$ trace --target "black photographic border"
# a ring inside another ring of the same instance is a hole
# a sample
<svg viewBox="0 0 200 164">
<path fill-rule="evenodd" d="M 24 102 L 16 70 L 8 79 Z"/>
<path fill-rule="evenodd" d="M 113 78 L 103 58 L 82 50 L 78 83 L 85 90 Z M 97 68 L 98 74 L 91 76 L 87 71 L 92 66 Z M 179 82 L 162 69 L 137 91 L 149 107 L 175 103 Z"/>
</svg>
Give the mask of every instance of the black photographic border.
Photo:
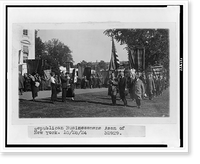
<svg viewBox="0 0 200 164">
<path fill-rule="evenodd" d="M 7 133 L 8 135 L 7 126 L 8 122 L 7 118 L 8 114 L 7 115 L 8 105 L 8 81 L 7 77 L 8 69 L 8 8 L 19 8 L 17 7 L 24 8 L 50 8 L 54 7 L 59 8 L 81 8 L 85 7 L 90 8 L 88 7 L 105 8 L 109 8 L 107 7 L 116 8 L 121 8 L 119 7 L 128 8 L 133 8 L 137 7 L 148 8 L 154 7 L 159 8 L 164 8 L 168 6 L 169 5 L 5 5 L 6 10 L 5 11 L 5 64 L 5 88 L 6 86 L 5 95 L 5 148 L 168 148 L 167 144 L 79 144 L 81 145 L 75 144 L 65 144 L 59 145 L 51 144 L 53 145 L 47 144 L 44 145 L 40 144 L 8 144 L 7 141 Z M 180 73 L 180 77 L 179 81 L 180 87 L 180 123 L 180 148 L 184 148 L 183 141 L 183 128 L 184 130 L 183 124 L 184 120 L 183 119 L 183 93 L 184 95 L 183 88 L 183 64 L 182 66 L 183 58 L 183 9 L 183 5 L 178 5 L 176 6 L 180 6 L 180 12 L 179 19 L 180 23 L 179 28 L 180 26 L 179 32 L 180 38 L 180 46 L 179 48 L 180 54 L 179 54 L 182 67 L 181 66 Z"/>
</svg>

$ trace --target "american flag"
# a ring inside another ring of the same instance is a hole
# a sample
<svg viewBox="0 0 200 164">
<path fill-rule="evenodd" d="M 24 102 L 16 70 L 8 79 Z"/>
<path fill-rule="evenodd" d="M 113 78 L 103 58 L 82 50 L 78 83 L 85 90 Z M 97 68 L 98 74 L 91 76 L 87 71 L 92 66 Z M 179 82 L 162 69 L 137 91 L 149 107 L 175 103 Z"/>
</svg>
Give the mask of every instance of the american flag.
<svg viewBox="0 0 200 164">
<path fill-rule="evenodd" d="M 112 71 L 113 71 L 117 70 L 120 64 L 116 50 L 113 37 L 112 38 L 112 45 L 111 58 L 109 66 L 109 70 Z"/>
</svg>

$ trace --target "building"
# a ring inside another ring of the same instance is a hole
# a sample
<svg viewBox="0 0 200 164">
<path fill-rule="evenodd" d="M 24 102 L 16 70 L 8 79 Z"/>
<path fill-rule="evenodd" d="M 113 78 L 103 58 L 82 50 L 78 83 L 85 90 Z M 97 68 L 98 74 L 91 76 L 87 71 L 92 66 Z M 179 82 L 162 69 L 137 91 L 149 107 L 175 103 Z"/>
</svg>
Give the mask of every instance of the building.
<svg viewBox="0 0 200 164">
<path fill-rule="evenodd" d="M 27 26 L 27 27 L 23 25 L 19 24 L 13 24 L 12 39 L 12 55 L 16 56 L 15 57 L 14 56 L 15 60 L 17 55 L 19 71 L 23 74 L 22 75 L 25 73 L 27 73 L 27 63 L 26 63 L 28 59 L 35 59 L 35 29 L 33 29 Z"/>
</svg>

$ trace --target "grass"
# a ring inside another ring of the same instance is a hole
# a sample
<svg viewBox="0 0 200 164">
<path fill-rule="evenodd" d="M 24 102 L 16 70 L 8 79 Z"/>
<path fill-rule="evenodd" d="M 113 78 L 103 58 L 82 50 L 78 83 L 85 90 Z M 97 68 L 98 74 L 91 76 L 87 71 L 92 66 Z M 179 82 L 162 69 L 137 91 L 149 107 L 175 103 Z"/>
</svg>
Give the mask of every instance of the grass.
<svg viewBox="0 0 200 164">
<path fill-rule="evenodd" d="M 75 118 L 86 117 L 169 117 L 169 90 L 165 90 L 162 96 L 155 98 L 151 100 L 146 99 L 142 100 L 142 105 L 140 109 L 136 108 L 136 104 L 137 103 L 133 102 L 127 95 L 128 107 L 124 107 L 122 101 L 119 101 L 119 97 L 117 100 L 117 106 L 111 106 L 111 98 L 107 94 L 107 92 L 90 93 L 84 94 L 79 94 L 75 96 L 75 101 L 67 100 L 66 103 L 61 102 L 61 96 L 55 104 L 50 103 L 50 98 L 42 99 L 38 100 L 35 102 L 27 100 L 19 100 L 19 117 L 22 118 L 72 118 L 77 117 Z"/>
</svg>

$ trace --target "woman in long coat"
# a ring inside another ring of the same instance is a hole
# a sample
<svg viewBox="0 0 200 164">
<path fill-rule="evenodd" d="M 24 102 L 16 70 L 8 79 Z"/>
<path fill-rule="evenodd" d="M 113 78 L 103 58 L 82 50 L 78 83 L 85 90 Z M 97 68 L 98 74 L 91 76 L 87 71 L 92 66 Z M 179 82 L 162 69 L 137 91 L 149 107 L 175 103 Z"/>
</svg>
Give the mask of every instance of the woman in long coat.
<svg viewBox="0 0 200 164">
<path fill-rule="evenodd" d="M 40 85 L 39 80 L 37 77 L 35 71 L 33 74 L 32 72 L 32 75 L 30 75 L 31 82 L 30 80 L 32 95 L 33 101 L 35 101 L 35 98 L 38 96 L 39 86 Z"/>
<path fill-rule="evenodd" d="M 73 73 L 71 78 L 69 75 L 70 74 L 67 74 L 67 78 L 69 82 L 67 83 L 69 84 L 67 88 L 67 95 L 66 96 L 71 98 L 72 101 L 74 101 L 75 94 L 74 91 L 75 87 L 74 80 L 75 75 Z"/>
<path fill-rule="evenodd" d="M 57 92 L 56 88 L 57 82 L 56 83 L 55 73 L 53 72 L 52 71 L 50 80 L 51 84 L 51 102 L 54 103 L 57 99 Z"/>
</svg>

